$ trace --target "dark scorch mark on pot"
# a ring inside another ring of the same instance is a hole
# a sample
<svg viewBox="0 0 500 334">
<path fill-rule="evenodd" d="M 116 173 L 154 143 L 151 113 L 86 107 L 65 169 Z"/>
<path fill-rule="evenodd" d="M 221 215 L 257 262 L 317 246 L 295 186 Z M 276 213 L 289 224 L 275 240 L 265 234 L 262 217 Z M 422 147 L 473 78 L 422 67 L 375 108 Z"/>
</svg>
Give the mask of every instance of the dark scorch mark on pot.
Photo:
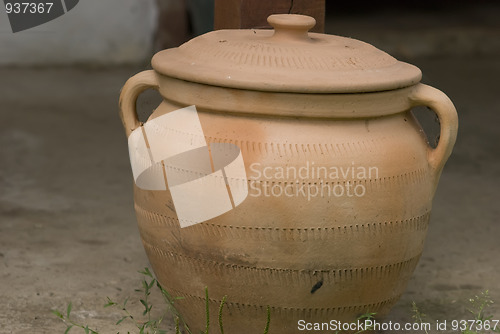
<svg viewBox="0 0 500 334">
<path fill-rule="evenodd" d="M 318 289 L 322 287 L 323 283 L 323 280 L 322 280 L 318 282 L 312 287 L 311 292 L 311 294 L 314 294 Z"/>
</svg>

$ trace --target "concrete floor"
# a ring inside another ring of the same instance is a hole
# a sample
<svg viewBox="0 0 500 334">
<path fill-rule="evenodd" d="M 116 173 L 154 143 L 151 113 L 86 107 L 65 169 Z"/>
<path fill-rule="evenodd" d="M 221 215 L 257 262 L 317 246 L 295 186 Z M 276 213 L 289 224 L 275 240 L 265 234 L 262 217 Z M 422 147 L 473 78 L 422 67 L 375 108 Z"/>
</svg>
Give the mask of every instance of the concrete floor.
<svg viewBox="0 0 500 334">
<path fill-rule="evenodd" d="M 72 300 L 74 319 L 104 333 L 131 330 L 131 326 L 114 326 L 120 315 L 119 310 L 103 308 L 107 296 L 120 301 L 131 295 L 130 308 L 136 315 L 142 311 L 135 289 L 140 287 L 141 275 L 135 272 L 149 265 L 138 236 L 132 200 L 132 181 L 126 141 L 118 115 L 117 101 L 119 90 L 127 78 L 143 68 L 137 67 L 98 69 L 69 67 L 49 69 L 0 68 L 0 304 L 0 333 L 63 333 L 66 327 L 50 312 L 55 308 L 65 310 L 67 304 Z M 424 81 L 446 92 L 454 102 L 459 112 L 460 122 L 459 137 L 453 154 L 445 168 L 435 200 L 425 251 L 406 292 L 386 321 L 411 322 L 411 302 L 415 301 L 430 320 L 456 320 L 470 318 L 467 313 L 468 299 L 488 288 L 492 299 L 498 301 L 486 312 L 500 320 L 500 176 L 500 130 L 500 110 L 499 95 L 500 57 L 483 54 L 478 58 L 468 53 L 453 57 L 414 57 L 409 60 L 424 71 Z M 157 102 L 147 102 L 147 98 L 141 101 L 143 110 L 152 110 Z"/>
</svg>

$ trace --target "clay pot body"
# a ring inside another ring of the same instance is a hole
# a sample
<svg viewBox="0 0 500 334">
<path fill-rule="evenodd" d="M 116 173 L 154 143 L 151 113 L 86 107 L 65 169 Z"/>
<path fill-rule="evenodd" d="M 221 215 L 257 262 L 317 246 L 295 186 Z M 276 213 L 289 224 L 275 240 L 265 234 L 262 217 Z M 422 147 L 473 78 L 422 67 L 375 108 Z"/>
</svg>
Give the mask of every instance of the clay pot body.
<svg viewBox="0 0 500 334">
<path fill-rule="evenodd" d="M 368 312 L 383 316 L 400 297 L 421 255 L 428 226 L 433 197 L 441 171 L 455 141 L 457 126 L 456 111 L 447 97 L 438 90 L 419 83 L 386 91 L 342 93 L 306 93 L 247 90 L 184 80 L 156 71 L 146 71 L 130 79 L 123 89 L 121 99 L 122 117 L 128 135 L 141 125 L 136 118 L 134 102 L 145 88 L 158 88 L 164 100 L 147 122 L 189 105 L 195 105 L 207 143 L 230 143 L 240 148 L 245 167 L 248 195 L 242 203 L 226 213 L 192 226 L 180 228 L 170 191 L 145 190 L 134 185 L 134 198 L 141 239 L 158 280 L 173 296 L 184 297 L 174 303 L 194 333 L 205 329 L 205 287 L 208 287 L 211 323 L 210 333 L 219 333 L 217 316 L 222 298 L 228 296 L 223 311 L 224 330 L 228 333 L 253 334 L 263 332 L 268 306 L 271 313 L 270 333 L 298 333 L 301 322 L 354 321 L 358 315 Z M 409 109 L 418 105 L 426 105 L 435 110 L 441 120 L 441 135 L 437 149 L 430 148 L 423 132 Z"/>
</svg>

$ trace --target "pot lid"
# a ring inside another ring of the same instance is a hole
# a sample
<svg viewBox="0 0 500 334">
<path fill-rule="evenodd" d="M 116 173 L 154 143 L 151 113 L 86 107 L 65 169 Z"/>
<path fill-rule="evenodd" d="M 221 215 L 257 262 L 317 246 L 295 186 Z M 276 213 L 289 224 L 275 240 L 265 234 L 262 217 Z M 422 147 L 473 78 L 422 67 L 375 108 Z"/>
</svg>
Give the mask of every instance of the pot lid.
<svg viewBox="0 0 500 334">
<path fill-rule="evenodd" d="M 391 90 L 410 86 L 420 82 L 422 72 L 415 66 L 399 61 L 371 45 L 351 38 L 308 32 L 316 23 L 314 18 L 302 15 L 279 14 L 268 16 L 268 22 L 275 30 L 253 29 L 212 31 L 189 41 L 179 47 L 161 51 L 152 58 L 152 66 L 158 72 L 164 75 L 188 81 L 216 86 L 261 91 L 308 93 L 353 93 Z"/>
</svg>

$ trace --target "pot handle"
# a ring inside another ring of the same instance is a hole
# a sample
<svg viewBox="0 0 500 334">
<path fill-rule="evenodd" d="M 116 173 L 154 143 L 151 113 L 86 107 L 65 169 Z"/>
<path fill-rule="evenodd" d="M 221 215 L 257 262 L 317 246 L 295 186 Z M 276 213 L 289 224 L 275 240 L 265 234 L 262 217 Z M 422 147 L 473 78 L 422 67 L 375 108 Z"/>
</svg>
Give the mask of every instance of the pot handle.
<svg viewBox="0 0 500 334">
<path fill-rule="evenodd" d="M 154 70 L 148 70 L 139 73 L 128 79 L 121 91 L 119 101 L 120 111 L 120 115 L 127 137 L 131 134 L 132 131 L 142 125 L 138 118 L 136 107 L 137 97 L 143 92 L 148 89 L 152 89 L 159 90 L 159 85 Z"/>
<path fill-rule="evenodd" d="M 456 140 L 458 128 L 458 116 L 455 108 L 452 102 L 444 93 L 437 89 L 427 85 L 419 83 L 412 91 L 409 97 L 410 103 L 412 107 L 419 106 L 426 106 L 432 109 L 438 116 L 440 124 L 440 135 L 438 144 L 436 148 L 428 147 L 428 159 L 429 163 L 438 176 L 451 153 Z"/>
</svg>

